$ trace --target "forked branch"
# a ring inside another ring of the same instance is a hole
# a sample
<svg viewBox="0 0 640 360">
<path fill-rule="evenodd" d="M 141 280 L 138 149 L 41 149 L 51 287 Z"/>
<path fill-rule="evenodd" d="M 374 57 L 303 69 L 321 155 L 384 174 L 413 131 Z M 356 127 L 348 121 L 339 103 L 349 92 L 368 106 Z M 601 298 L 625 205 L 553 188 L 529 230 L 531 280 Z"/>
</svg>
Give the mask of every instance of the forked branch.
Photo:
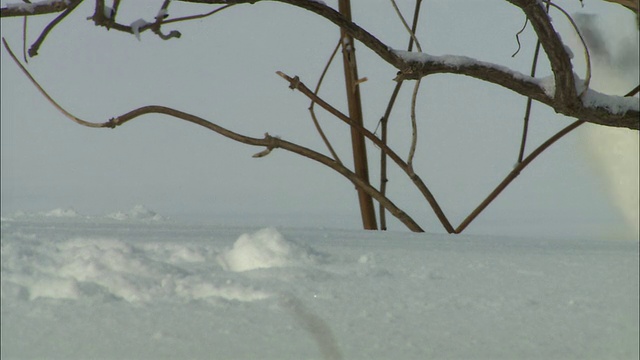
<svg viewBox="0 0 640 360">
<path fill-rule="evenodd" d="M 454 230 L 452 226 L 433 195 L 426 185 L 422 180 L 401 157 L 386 144 L 363 126 L 352 121 L 349 117 L 338 110 L 313 93 L 297 76 L 292 78 L 281 72 L 276 73 L 289 82 L 292 89 L 296 89 L 311 99 L 317 104 L 330 113 L 357 131 L 372 142 L 381 149 L 381 151 L 391 158 L 407 175 L 419 190 L 430 205 L 445 229 L 451 234 Z"/>
</svg>

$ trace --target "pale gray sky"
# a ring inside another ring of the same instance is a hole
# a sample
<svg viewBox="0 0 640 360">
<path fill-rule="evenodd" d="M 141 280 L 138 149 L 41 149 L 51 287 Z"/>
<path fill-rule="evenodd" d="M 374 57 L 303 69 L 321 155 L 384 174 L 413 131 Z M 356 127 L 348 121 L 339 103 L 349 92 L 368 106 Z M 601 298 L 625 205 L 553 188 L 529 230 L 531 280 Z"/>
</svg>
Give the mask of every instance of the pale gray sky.
<svg viewBox="0 0 640 360">
<path fill-rule="evenodd" d="M 1 195 L 3 215 L 16 211 L 44 211 L 69 206 L 84 214 L 101 214 L 126 210 L 139 203 L 176 219 L 195 218 L 216 223 L 360 228 L 355 189 L 347 180 L 316 163 L 278 149 L 263 159 L 250 157 L 260 149 L 233 142 L 197 126 L 160 115 L 146 116 L 114 130 L 84 128 L 66 119 L 51 106 L 24 77 L 2 49 Z M 139 42 L 134 36 L 98 28 L 85 19 L 93 12 L 91 1 L 81 6 L 48 36 L 37 57 L 29 60 L 29 70 L 57 101 L 77 116 L 90 121 L 103 121 L 143 105 L 160 104 L 195 114 L 238 132 L 259 138 L 266 132 L 325 152 L 307 111 L 309 101 L 275 74 L 279 70 L 299 77 L 312 88 L 338 38 L 339 30 L 328 21 L 291 6 L 269 2 L 234 7 L 209 18 L 165 27 L 182 31 L 182 38 L 163 41 L 149 31 L 142 34 Z M 414 165 L 454 223 L 459 223 L 511 169 L 516 160 L 526 99 L 496 86 L 454 75 L 435 75 L 423 80 L 417 109 L 420 135 Z M 580 129 L 543 154 L 468 228 L 469 233 L 574 234 L 603 234 L 623 225 L 579 143 Z M 521 35 L 522 50 L 512 59 L 516 46 L 515 33 L 523 26 L 524 14 L 505 1 L 440 1 L 424 1 L 418 36 L 425 51 L 434 55 L 457 54 L 501 64 L 528 74 L 535 40 L 530 27 Z M 372 130 L 383 112 L 394 85 L 395 69 L 380 60 L 362 45 L 357 45 L 360 75 L 370 79 L 361 86 L 366 125 Z M 388 1 L 353 1 L 353 19 L 390 46 L 405 49 L 408 37 Z M 444 232 L 430 209 L 400 171 L 390 172 L 389 196 L 428 231 Z M 560 3 L 569 12 L 597 13 L 610 31 L 637 26 L 630 11 L 602 1 L 587 1 L 582 9 L 577 0 Z M 405 85 L 390 121 L 391 144 L 400 155 L 408 153 L 410 132 L 409 107 L 411 84 Z M 529 150 L 571 121 L 540 105 L 534 106 Z M 348 128 L 319 109 L 320 119 L 343 160 L 349 159 Z M 162 1 L 123 2 L 118 21 L 127 23 L 142 18 L 151 21 Z M 341 62 L 335 62 L 320 94 L 337 107 L 344 109 Z M 2 19 L 2 35 L 20 53 L 22 19 Z M 573 47 L 574 36 L 562 14 L 553 13 L 554 24 Z M 198 13 L 211 8 L 178 3 L 171 5 L 170 15 Z M 53 17 L 30 18 L 29 44 Z M 378 150 L 369 146 L 373 184 L 378 185 Z M 585 74 L 581 49 L 574 49 L 577 74 Z M 403 10 L 410 16 L 413 1 L 399 1 Z M 625 90 L 637 84 L 637 76 L 621 83 Z M 545 61 L 540 61 L 539 76 L 550 74 Z M 403 225 L 391 219 L 390 228 L 404 231 Z"/>
</svg>

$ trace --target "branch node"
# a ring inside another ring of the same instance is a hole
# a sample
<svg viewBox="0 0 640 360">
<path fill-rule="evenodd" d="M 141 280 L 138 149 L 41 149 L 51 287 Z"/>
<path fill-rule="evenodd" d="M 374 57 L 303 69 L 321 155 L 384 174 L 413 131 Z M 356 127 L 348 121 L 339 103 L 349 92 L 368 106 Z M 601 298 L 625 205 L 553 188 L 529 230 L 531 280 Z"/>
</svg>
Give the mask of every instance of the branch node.
<svg viewBox="0 0 640 360">
<path fill-rule="evenodd" d="M 297 89 L 300 83 L 300 79 L 297 75 L 293 77 L 295 78 L 290 79 L 290 84 L 289 88 L 293 90 Z"/>
<path fill-rule="evenodd" d="M 104 122 L 104 127 L 110 128 L 113 129 L 119 125 L 119 118 L 115 117 L 117 118 L 110 118 L 105 124 Z"/>
<path fill-rule="evenodd" d="M 268 142 L 267 147 L 266 149 L 260 152 L 253 155 L 252 157 L 255 158 L 259 158 L 264 157 L 270 154 L 273 149 L 280 147 L 279 139 L 280 138 L 269 135 L 269 133 L 265 133 L 264 138 Z"/>
</svg>

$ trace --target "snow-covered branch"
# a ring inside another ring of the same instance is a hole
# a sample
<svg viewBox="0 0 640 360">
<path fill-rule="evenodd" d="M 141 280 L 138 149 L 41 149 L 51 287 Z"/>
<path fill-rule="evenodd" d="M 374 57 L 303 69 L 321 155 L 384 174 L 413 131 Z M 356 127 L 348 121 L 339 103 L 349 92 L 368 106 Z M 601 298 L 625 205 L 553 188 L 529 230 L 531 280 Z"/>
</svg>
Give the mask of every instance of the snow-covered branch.
<svg viewBox="0 0 640 360">
<path fill-rule="evenodd" d="M 4 7 L 0 8 L 0 17 L 8 17 L 25 16 L 40 15 L 60 12 L 65 10 L 82 2 L 82 0 L 46 0 L 42 1 L 30 3 L 25 2 L 9 3 Z"/>
<path fill-rule="evenodd" d="M 632 99 L 620 100 L 620 96 L 612 96 L 599 93 L 595 102 L 587 90 L 582 98 L 578 95 L 582 84 L 576 80 L 570 57 L 560 37 L 554 28 L 542 2 L 538 0 L 505 0 L 521 9 L 529 19 L 549 59 L 553 73 L 553 92 L 549 92 L 548 82 L 521 74 L 505 67 L 461 56 L 448 56 L 438 57 L 425 54 L 415 54 L 395 50 L 383 43 L 379 39 L 322 2 L 312 1 L 287 0 L 179 0 L 185 2 L 211 4 L 251 4 L 261 1 L 273 1 L 285 3 L 299 7 L 315 13 L 334 23 L 377 54 L 381 58 L 398 69 L 400 73 L 397 79 L 416 79 L 436 73 L 449 73 L 465 75 L 496 84 L 552 107 L 555 111 L 564 115 L 597 124 L 615 127 L 623 127 L 640 130 L 640 114 L 637 101 Z"/>
<path fill-rule="evenodd" d="M 618 127 L 625 127 L 638 130 L 640 125 L 639 115 L 640 105 L 637 98 L 632 98 L 602 94 L 589 89 L 584 89 L 583 82 L 572 73 L 573 92 L 576 101 L 557 95 L 560 90 L 556 86 L 557 76 L 549 78 L 534 78 L 502 66 L 463 56 L 451 55 L 435 56 L 424 53 L 409 52 L 396 50 L 395 52 L 407 64 L 407 68 L 398 76 L 398 80 L 411 79 L 416 79 L 433 74 L 442 73 L 450 73 L 469 76 L 477 79 L 496 84 L 547 105 L 553 108 L 556 112 L 597 124 Z M 577 94 L 584 90 L 584 94 L 580 98 Z"/>
</svg>

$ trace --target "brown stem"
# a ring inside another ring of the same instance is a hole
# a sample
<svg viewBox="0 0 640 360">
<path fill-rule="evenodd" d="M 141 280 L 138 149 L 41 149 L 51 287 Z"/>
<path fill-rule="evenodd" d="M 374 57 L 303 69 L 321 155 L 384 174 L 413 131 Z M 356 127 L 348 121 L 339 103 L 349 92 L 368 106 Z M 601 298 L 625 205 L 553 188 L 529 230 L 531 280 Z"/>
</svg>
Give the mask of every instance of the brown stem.
<svg viewBox="0 0 640 360">
<path fill-rule="evenodd" d="M 316 116 L 314 109 L 315 102 L 312 99 L 309 109 L 312 120 L 321 138 L 327 147 L 329 151 L 337 162 L 342 163 L 339 157 L 328 139 L 321 126 Z M 314 92 L 317 95 L 320 89 L 321 85 L 328 70 L 341 44 L 341 41 L 338 41 L 327 62 L 320 76 Z"/>
<path fill-rule="evenodd" d="M 361 126 L 363 125 L 363 118 L 361 101 L 358 80 L 359 81 L 354 38 L 342 28 L 340 28 L 340 33 L 342 44 L 343 63 L 346 94 L 350 118 L 355 123 Z M 367 154 L 364 136 L 359 132 L 351 127 L 351 139 L 355 173 L 362 178 L 364 182 L 369 183 L 369 175 Z M 371 196 L 359 188 L 358 195 L 363 227 L 368 230 L 376 230 L 377 226 L 375 212 Z M 351 11 L 350 0 L 339 0 L 339 9 L 340 13 L 347 21 L 351 22 Z"/>
<path fill-rule="evenodd" d="M 542 144 L 514 168 L 494 190 L 475 208 L 461 223 L 455 230 L 454 233 L 459 234 L 509 185 L 520 173 L 523 169 L 541 153 L 550 146 L 562 137 L 585 122 L 581 120 L 578 120 L 566 127 Z"/>
<path fill-rule="evenodd" d="M 383 144 L 387 145 L 388 141 L 388 120 L 398 94 L 401 88 L 403 80 L 397 81 L 388 103 L 384 114 L 380 121 L 381 133 L 381 140 Z M 383 195 L 386 195 L 386 189 L 388 181 L 387 172 L 387 156 L 385 152 L 381 150 L 380 155 L 380 190 Z M 413 21 L 411 31 L 414 35 L 416 32 L 421 5 L 422 0 L 416 0 L 413 17 Z M 381 230 L 387 230 L 385 212 L 383 207 L 379 205 L 379 210 L 380 226 Z M 410 38 L 407 50 L 410 51 L 413 49 L 414 41 L 415 36 L 410 36 Z"/>
<path fill-rule="evenodd" d="M 527 100 L 523 125 L 523 129 L 520 148 L 518 158 L 518 163 L 523 161 L 526 144 L 527 137 L 531 110 L 532 106 L 532 98 L 527 96 Z M 540 40 L 537 40 L 534 52 L 532 64 L 530 74 L 531 77 L 535 77 L 538 59 L 540 49 L 541 45 Z M 551 4 L 547 2 L 546 11 L 548 13 L 550 5 Z"/>
</svg>

